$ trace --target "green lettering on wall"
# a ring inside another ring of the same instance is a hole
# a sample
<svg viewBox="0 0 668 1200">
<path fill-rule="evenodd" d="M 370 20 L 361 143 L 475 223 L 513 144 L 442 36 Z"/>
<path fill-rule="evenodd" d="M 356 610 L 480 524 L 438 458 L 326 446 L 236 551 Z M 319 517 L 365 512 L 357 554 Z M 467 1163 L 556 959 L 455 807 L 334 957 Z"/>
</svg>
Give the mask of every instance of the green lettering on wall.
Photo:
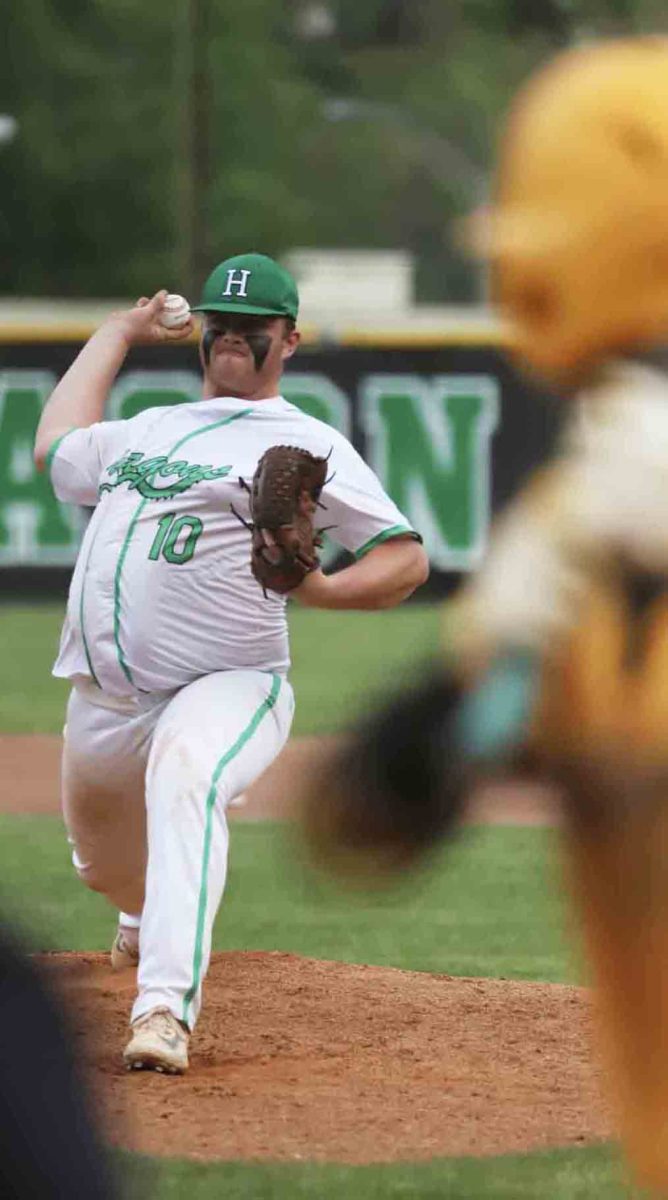
<svg viewBox="0 0 668 1200">
<path fill-rule="evenodd" d="M 346 393 L 327 376 L 316 372 L 291 372 L 284 376 L 282 383 L 282 395 L 291 403 L 309 415 L 334 427 L 346 437 L 350 437 L 350 401 Z"/>
<path fill-rule="evenodd" d="M 361 384 L 361 416 L 367 438 L 366 457 L 396 503 L 422 535 L 433 566 L 446 570 L 470 570 L 478 564 L 486 546 L 489 523 L 491 482 L 490 463 L 491 438 L 498 421 L 498 384 L 492 376 L 439 376 L 428 379 L 420 376 L 379 374 L 366 377 Z"/>
<path fill-rule="evenodd" d="M 44 563 L 55 564 L 72 562 L 75 554 L 80 526 L 79 515 L 56 502 L 47 474 L 36 471 L 32 458 L 34 436 L 44 402 L 55 385 L 56 379 L 52 372 L 31 370 L 0 371 L 0 562 L 16 564 Z"/>
<path fill-rule="evenodd" d="M 129 419 L 150 407 L 170 406 L 182 403 L 190 403 L 201 399 L 202 384 L 200 376 L 193 371 L 133 370 L 122 374 L 114 385 L 108 402 L 106 415 L 108 419 Z"/>
<path fill-rule="evenodd" d="M 122 374 L 113 387 L 106 413 L 108 419 L 128 419 L 150 407 L 193 402 L 201 400 L 202 380 L 196 372 L 184 371 L 134 370 Z M 288 401 L 315 418 L 329 424 L 348 437 L 350 426 L 350 402 L 348 396 L 329 377 L 317 372 L 292 372 L 283 378 L 282 393 Z"/>
<path fill-rule="evenodd" d="M 486 546 L 490 506 L 490 443 L 498 418 L 498 384 L 491 375 L 436 376 L 376 374 L 362 378 L 360 386 L 360 418 L 366 437 L 365 452 L 369 462 L 406 516 L 423 535 L 434 567 L 447 570 L 466 570 L 476 566 Z M 31 456 L 34 434 L 44 402 L 57 380 L 52 371 L 26 370 L 0 371 L 0 563 L 72 563 L 85 515 L 76 506 L 60 505 L 55 499 L 47 475 L 36 472 Z M 201 395 L 201 379 L 196 371 L 135 370 L 124 373 L 114 385 L 106 416 L 124 420 L 149 407 L 197 401 Z M 292 404 L 350 437 L 351 404 L 344 390 L 321 372 L 289 372 L 283 380 L 283 394 Z"/>
<path fill-rule="evenodd" d="M 291 372 L 282 378 L 282 394 L 288 401 L 309 415 L 332 426 L 345 436 L 350 437 L 351 424 L 350 401 L 345 392 L 326 375 L 316 372 Z M 340 549 L 326 533 L 319 556 L 324 567 L 330 567 L 340 553 Z"/>
</svg>

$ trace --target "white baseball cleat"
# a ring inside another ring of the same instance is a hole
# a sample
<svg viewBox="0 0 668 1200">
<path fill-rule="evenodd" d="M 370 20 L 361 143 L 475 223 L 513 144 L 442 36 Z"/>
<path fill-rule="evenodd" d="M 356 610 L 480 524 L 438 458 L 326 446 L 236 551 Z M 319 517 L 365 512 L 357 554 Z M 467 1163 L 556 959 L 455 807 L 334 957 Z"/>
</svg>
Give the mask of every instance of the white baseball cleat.
<svg viewBox="0 0 668 1200">
<path fill-rule="evenodd" d="M 127 936 L 122 926 L 119 925 L 111 950 L 111 966 L 113 970 L 118 971 L 130 968 L 136 968 L 139 962 L 138 931 L 136 940 Z"/>
<path fill-rule="evenodd" d="M 189 1032 L 167 1007 L 157 1007 L 137 1019 L 132 1025 L 132 1036 L 123 1053 L 124 1062 L 129 1070 L 150 1070 L 171 1074 L 183 1074 L 188 1068 L 188 1054 Z"/>
</svg>

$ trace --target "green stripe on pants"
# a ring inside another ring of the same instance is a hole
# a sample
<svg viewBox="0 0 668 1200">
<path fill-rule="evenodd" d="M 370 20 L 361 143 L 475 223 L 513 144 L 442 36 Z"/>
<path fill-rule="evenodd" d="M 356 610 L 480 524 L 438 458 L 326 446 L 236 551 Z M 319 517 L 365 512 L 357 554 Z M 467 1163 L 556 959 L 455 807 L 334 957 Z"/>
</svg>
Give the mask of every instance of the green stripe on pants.
<svg viewBox="0 0 668 1200">
<path fill-rule="evenodd" d="M 202 860 L 202 867 L 192 974 L 192 983 L 184 997 L 182 1020 L 187 1023 L 188 1019 L 188 1011 L 200 985 L 201 980 L 202 948 L 208 896 L 208 876 L 214 808 L 217 796 L 217 787 L 222 771 L 244 747 L 255 732 L 265 716 L 274 706 L 278 697 L 281 685 L 281 676 L 274 674 L 272 678 L 272 686 L 269 694 L 261 704 L 248 724 L 231 748 L 220 759 L 214 771 L 206 802 L 206 819 Z"/>
</svg>

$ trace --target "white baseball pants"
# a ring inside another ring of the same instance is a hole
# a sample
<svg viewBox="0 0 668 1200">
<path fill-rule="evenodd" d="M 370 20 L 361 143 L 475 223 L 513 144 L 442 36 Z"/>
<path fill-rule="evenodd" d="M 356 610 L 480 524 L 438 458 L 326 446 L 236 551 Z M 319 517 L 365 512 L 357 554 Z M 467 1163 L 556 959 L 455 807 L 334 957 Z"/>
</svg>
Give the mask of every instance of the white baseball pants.
<svg viewBox="0 0 668 1200">
<path fill-rule="evenodd" d="M 161 1004 L 192 1029 L 200 1011 L 202 983 L 208 969 L 213 924 L 225 886 L 228 846 L 227 805 L 265 770 L 287 741 L 294 709 L 292 688 L 283 676 L 255 670 L 233 670 L 205 676 L 175 693 L 122 698 L 109 697 L 88 682 L 75 686 L 69 700 L 63 759 L 62 788 L 64 817 L 78 874 L 89 887 L 102 893 L 135 924 L 140 924 L 138 990 L 132 1020 Z"/>
</svg>

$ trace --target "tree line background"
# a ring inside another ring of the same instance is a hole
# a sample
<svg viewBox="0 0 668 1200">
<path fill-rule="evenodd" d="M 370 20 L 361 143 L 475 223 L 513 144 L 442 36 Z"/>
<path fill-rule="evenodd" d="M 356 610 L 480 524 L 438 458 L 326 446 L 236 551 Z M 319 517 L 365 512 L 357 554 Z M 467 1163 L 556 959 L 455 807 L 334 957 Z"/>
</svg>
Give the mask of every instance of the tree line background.
<svg viewBox="0 0 668 1200">
<path fill-rule="evenodd" d="M 533 66 L 557 48 L 591 36 L 665 29 L 664 5 L 646 0 L 265 0 L 4 0 L 3 42 L 0 51 L 0 110 L 18 119 L 18 135 L 0 149 L 0 293 L 73 297 L 135 295 L 156 285 L 194 295 L 211 266 L 223 256 L 252 248 L 276 255 L 295 247 L 408 248 L 416 257 L 418 298 L 425 302 L 456 302 L 474 298 L 475 274 L 451 243 L 450 222 L 482 198 L 500 112 Z"/>
</svg>

